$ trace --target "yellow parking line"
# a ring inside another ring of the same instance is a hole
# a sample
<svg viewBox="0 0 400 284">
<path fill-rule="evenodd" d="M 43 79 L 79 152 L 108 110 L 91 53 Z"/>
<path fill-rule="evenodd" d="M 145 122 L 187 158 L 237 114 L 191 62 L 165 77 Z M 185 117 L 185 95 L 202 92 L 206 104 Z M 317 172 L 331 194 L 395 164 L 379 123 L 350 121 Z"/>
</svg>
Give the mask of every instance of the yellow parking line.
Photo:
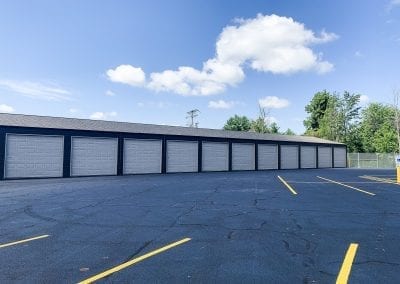
<svg viewBox="0 0 400 284">
<path fill-rule="evenodd" d="M 1 243 L 0 248 L 3 248 L 19 244 L 29 242 L 31 241 L 40 239 L 49 237 L 49 235 L 42 235 L 40 236 L 34 237 L 18 241 L 8 243 L 4 244 L 2 244 Z"/>
<path fill-rule="evenodd" d="M 352 265 L 358 246 L 359 245 L 355 243 L 351 243 L 347 251 L 343 262 L 339 273 L 336 282 L 336 284 L 346 284 L 348 281 Z"/>
<path fill-rule="evenodd" d="M 93 276 L 78 283 L 79 284 L 84 284 L 93 283 L 93 282 L 108 276 L 112 274 L 130 266 L 146 259 L 177 246 L 187 242 L 191 240 L 191 238 L 185 238 L 181 240 L 170 244 L 153 251 L 136 258 L 133 259 L 127 262 L 121 264 L 115 267 Z"/>
<path fill-rule="evenodd" d="M 317 176 L 318 178 L 328 181 L 332 183 L 338 184 L 348 188 L 353 189 L 360 192 L 373 196 L 375 196 L 375 194 L 358 188 L 345 184 L 325 178 L 318 176 Z"/>
<path fill-rule="evenodd" d="M 377 181 L 382 182 L 380 183 L 385 183 L 399 185 L 396 181 L 394 181 L 387 179 L 381 178 L 370 176 L 365 175 L 363 176 L 358 176 L 361 178 Z"/>
<path fill-rule="evenodd" d="M 295 195 L 297 195 L 297 193 L 284 179 L 278 175 L 279 176 L 277 176 L 284 185 Z"/>
<path fill-rule="evenodd" d="M 327 184 L 332 182 L 324 181 L 317 181 L 309 182 L 291 181 L 287 181 L 288 183 L 293 184 Z M 345 182 L 347 184 L 357 183 L 358 185 L 359 183 L 366 184 L 378 184 L 383 182 L 375 181 L 342 181 Z"/>
</svg>

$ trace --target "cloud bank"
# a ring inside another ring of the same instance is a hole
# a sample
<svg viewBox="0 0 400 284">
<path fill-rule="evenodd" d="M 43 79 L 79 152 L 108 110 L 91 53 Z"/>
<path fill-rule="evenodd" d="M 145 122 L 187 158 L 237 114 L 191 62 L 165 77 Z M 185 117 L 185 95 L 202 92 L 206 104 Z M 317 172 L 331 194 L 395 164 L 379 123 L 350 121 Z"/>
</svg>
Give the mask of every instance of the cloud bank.
<svg viewBox="0 0 400 284">
<path fill-rule="evenodd" d="M 211 58 L 204 62 L 200 70 L 189 66 L 181 66 L 174 70 L 168 70 L 150 73 L 148 81 L 142 68 L 129 65 L 121 65 L 106 72 L 109 80 L 138 87 L 144 87 L 157 92 L 170 92 L 186 96 L 207 96 L 224 92 L 227 87 L 234 87 L 244 80 L 246 68 L 261 72 L 277 74 L 290 74 L 303 71 L 311 71 L 321 74 L 333 71 L 334 65 L 324 59 L 321 53 L 316 53 L 311 49 L 315 45 L 329 42 L 339 38 L 336 34 L 323 31 L 317 34 L 307 28 L 301 23 L 295 21 L 291 18 L 274 15 L 265 15 L 259 14 L 256 18 L 246 19 L 236 19 L 233 25 L 226 26 L 220 34 L 216 43 L 215 57 Z"/>
<path fill-rule="evenodd" d="M 29 97 L 39 99 L 51 101 L 60 101 L 71 100 L 71 93 L 67 90 L 63 89 L 56 85 L 52 84 L 45 84 L 37 82 L 26 81 L 8 80 L 0 80 L 0 88 Z"/>
<path fill-rule="evenodd" d="M 117 116 L 117 112 L 113 111 L 111 112 L 95 112 L 90 115 L 89 118 L 95 120 L 107 120 Z"/>
<path fill-rule="evenodd" d="M 274 96 L 267 96 L 267 97 L 259 99 L 259 103 L 261 107 L 266 108 L 268 108 L 279 109 L 288 107 L 290 103 L 288 100 Z"/>
<path fill-rule="evenodd" d="M 16 110 L 13 107 L 5 104 L 0 104 L 0 113 L 12 113 Z"/>
<path fill-rule="evenodd" d="M 218 100 L 216 101 L 209 101 L 208 106 L 208 108 L 219 109 L 230 109 L 234 107 L 234 106 L 238 104 L 237 102 L 233 101 Z"/>
</svg>

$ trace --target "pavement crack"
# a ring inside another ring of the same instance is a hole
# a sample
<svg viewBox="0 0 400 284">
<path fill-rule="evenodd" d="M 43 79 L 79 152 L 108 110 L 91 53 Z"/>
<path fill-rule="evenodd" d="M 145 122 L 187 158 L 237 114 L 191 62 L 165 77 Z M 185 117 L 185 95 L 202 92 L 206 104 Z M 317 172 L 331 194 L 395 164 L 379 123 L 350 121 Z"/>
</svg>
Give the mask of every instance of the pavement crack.
<svg viewBox="0 0 400 284">
<path fill-rule="evenodd" d="M 153 242 L 153 240 L 149 240 L 151 241 L 146 241 L 143 245 L 139 247 L 136 251 L 126 258 L 124 262 L 126 262 L 134 258 L 139 254 Z"/>
<path fill-rule="evenodd" d="M 253 205 L 253 206 L 257 206 L 259 201 L 263 201 L 268 199 L 262 198 L 256 198 L 255 200 L 254 198 Z"/>
<path fill-rule="evenodd" d="M 36 219 L 49 222 L 57 222 L 57 220 L 53 218 L 40 215 L 32 210 L 32 206 L 30 205 L 24 209 L 24 213 L 33 218 Z"/>
<path fill-rule="evenodd" d="M 229 232 L 227 236 L 227 239 L 231 240 L 235 232 L 234 230 L 233 230 Z"/>
<path fill-rule="evenodd" d="M 400 266 L 400 263 L 391 262 L 375 260 L 367 260 L 369 261 L 364 261 L 354 262 L 354 265 L 372 264 L 381 264 L 395 266 Z"/>
<path fill-rule="evenodd" d="M 319 270 L 320 273 L 326 275 L 334 277 L 336 276 L 336 274 L 321 270 Z"/>
</svg>

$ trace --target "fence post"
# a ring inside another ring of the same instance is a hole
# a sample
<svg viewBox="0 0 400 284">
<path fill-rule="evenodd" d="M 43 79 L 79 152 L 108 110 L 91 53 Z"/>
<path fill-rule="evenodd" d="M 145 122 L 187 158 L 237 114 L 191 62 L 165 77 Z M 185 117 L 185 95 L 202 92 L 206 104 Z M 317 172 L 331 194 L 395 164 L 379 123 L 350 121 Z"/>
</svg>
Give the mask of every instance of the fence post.
<svg viewBox="0 0 400 284">
<path fill-rule="evenodd" d="M 378 153 L 376 153 L 377 167 L 378 169 L 379 167 L 379 157 Z"/>
<path fill-rule="evenodd" d="M 357 155 L 357 159 L 358 163 L 357 162 L 358 168 L 360 168 L 360 156 L 359 158 L 360 154 L 358 151 Z"/>
</svg>

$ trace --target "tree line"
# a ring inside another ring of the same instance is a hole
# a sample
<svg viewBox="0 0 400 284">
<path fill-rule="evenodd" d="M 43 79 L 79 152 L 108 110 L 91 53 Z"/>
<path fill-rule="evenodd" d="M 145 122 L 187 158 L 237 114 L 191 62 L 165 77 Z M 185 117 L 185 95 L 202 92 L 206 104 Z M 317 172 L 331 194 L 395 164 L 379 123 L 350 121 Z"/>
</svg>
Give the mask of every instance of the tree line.
<svg viewBox="0 0 400 284">
<path fill-rule="evenodd" d="M 348 146 L 348 152 L 362 152 L 393 153 L 399 151 L 398 127 L 399 123 L 398 116 L 399 112 L 397 103 L 392 105 L 379 103 L 371 103 L 364 107 L 360 107 L 360 94 L 351 94 L 346 91 L 342 94 L 334 93 L 329 93 L 327 90 L 316 93 L 305 109 L 309 116 L 304 121 L 304 125 L 306 129 L 305 135 L 309 135 L 344 143 Z M 395 98 L 399 96 L 395 92 Z"/>
<path fill-rule="evenodd" d="M 224 130 L 241 131 L 250 131 L 260 133 L 280 134 L 287 135 L 296 135 L 289 127 L 286 131 L 282 132 L 281 133 L 280 128 L 276 122 L 272 121 L 270 117 L 268 117 L 268 111 L 264 108 L 259 105 L 259 114 L 257 118 L 253 120 L 248 118 L 247 116 L 243 116 L 235 115 L 227 120 L 223 128 Z"/>
<path fill-rule="evenodd" d="M 304 135 L 312 136 L 339 142 L 346 144 L 349 152 L 364 152 L 391 153 L 400 152 L 400 114 L 398 104 L 400 95 L 399 92 L 394 91 L 394 104 L 371 103 L 363 107 L 360 104 L 360 94 L 349 93 L 347 90 L 341 94 L 324 90 L 316 93 L 311 100 L 304 108 L 308 116 L 303 122 L 306 129 Z M 259 105 L 259 114 L 257 118 L 253 120 L 245 116 L 240 116 L 236 115 L 228 119 L 224 127 L 225 130 L 248 131 L 277 134 L 296 135 L 293 131 L 289 129 L 281 133 L 276 122 L 270 122 L 268 118 L 268 111 Z"/>
</svg>

